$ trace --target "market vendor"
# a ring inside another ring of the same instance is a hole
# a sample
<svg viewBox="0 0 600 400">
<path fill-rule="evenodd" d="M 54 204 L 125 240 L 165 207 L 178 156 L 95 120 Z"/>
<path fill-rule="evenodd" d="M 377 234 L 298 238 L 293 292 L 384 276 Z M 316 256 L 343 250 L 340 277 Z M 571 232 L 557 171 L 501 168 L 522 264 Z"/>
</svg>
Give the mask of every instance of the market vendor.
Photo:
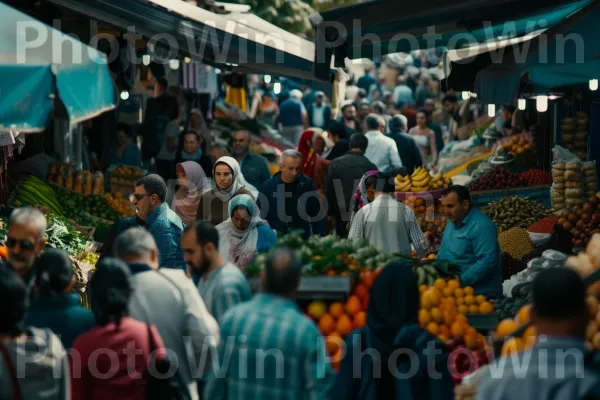
<svg viewBox="0 0 600 400">
<path fill-rule="evenodd" d="M 8 254 L 8 262 L 6 265 L 11 268 L 24 280 L 28 287 L 33 287 L 35 279 L 35 275 L 34 266 L 43 250 L 46 242 L 45 235 L 47 224 L 46 218 L 42 212 L 38 209 L 33 207 L 22 207 L 16 209 L 11 213 L 8 224 L 8 229 L 5 243 Z"/>
<path fill-rule="evenodd" d="M 491 219 L 477 209 L 472 208 L 470 192 L 465 186 L 453 185 L 444 190 L 441 199 L 448 221 L 442 238 L 441 247 L 436 259 L 451 261 L 461 266 L 461 283 L 465 286 L 472 286 L 477 294 L 481 294 L 491 298 L 500 296 L 502 292 L 502 283 L 500 263 L 500 251 L 498 240 L 497 228 Z"/>
</svg>

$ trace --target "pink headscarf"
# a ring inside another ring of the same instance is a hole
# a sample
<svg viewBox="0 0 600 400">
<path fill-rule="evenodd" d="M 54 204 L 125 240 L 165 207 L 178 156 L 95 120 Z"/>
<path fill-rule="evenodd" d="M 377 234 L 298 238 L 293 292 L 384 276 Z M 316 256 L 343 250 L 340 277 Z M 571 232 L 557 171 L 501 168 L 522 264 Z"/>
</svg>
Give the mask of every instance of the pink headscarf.
<svg viewBox="0 0 600 400">
<path fill-rule="evenodd" d="M 196 161 L 187 161 L 176 165 L 181 167 L 185 171 L 188 187 L 180 187 L 176 193 L 173 202 L 172 209 L 182 220 L 186 226 L 193 224 L 196 219 L 197 210 L 201 195 L 209 188 L 209 182 L 203 169 Z"/>
</svg>

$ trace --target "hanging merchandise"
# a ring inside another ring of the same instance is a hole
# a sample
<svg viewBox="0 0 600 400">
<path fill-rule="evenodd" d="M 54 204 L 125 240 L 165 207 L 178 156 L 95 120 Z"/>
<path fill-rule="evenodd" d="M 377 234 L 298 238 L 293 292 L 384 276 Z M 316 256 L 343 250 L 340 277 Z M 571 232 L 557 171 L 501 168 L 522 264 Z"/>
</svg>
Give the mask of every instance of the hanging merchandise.
<svg viewBox="0 0 600 400">
<path fill-rule="evenodd" d="M 587 114 L 584 112 L 579 111 L 575 113 L 575 117 L 567 117 L 562 119 L 560 127 L 562 134 L 562 139 L 565 147 L 584 161 L 587 159 L 588 149 L 588 130 L 589 120 Z"/>
<path fill-rule="evenodd" d="M 590 198 L 596 194 L 598 190 L 597 189 L 597 182 L 596 165 L 596 161 L 591 161 L 587 162 L 582 162 L 582 168 L 584 177 L 585 189 L 586 194 L 585 197 Z"/>
</svg>

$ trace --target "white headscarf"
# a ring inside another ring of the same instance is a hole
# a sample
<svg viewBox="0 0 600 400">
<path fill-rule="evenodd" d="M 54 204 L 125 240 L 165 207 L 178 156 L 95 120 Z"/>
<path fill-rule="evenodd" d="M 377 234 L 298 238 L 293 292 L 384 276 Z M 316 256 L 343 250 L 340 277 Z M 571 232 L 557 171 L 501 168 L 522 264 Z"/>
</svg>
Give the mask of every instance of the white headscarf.
<svg viewBox="0 0 600 400">
<path fill-rule="evenodd" d="M 233 263 L 243 270 L 253 261 L 257 254 L 258 232 L 258 225 L 264 225 L 269 226 L 268 223 L 260 218 L 260 213 L 254 199 L 249 195 L 243 193 L 232 198 L 228 207 L 228 219 L 216 227 L 219 234 L 219 253 L 225 260 Z M 239 230 L 233 225 L 232 218 L 233 212 L 238 207 L 243 207 L 247 209 L 251 219 L 247 228 L 243 231 Z"/>
<path fill-rule="evenodd" d="M 256 199 L 258 193 L 254 187 L 246 182 L 241 170 L 239 163 L 233 157 L 225 156 L 218 159 L 213 168 L 213 176 L 215 180 L 215 193 L 222 201 L 226 202 L 236 195 L 240 189 L 244 187 L 253 194 Z M 216 183 L 216 167 L 219 163 L 223 163 L 229 166 L 232 172 L 232 176 L 233 180 L 231 185 L 225 189 L 220 189 Z"/>
</svg>

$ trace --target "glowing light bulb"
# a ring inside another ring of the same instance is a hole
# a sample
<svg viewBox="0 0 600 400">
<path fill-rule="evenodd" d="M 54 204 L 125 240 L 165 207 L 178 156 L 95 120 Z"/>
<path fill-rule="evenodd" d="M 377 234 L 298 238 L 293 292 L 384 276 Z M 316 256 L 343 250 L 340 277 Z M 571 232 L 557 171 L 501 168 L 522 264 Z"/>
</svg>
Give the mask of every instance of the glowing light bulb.
<svg viewBox="0 0 600 400">
<path fill-rule="evenodd" d="M 125 90 L 120 93 L 120 98 L 123 100 L 127 100 L 130 96 L 129 92 Z"/>
<path fill-rule="evenodd" d="M 599 83 L 598 79 L 592 79 L 590 80 L 589 81 L 589 88 L 591 91 L 595 91 L 598 90 L 599 84 Z"/>
<path fill-rule="evenodd" d="M 151 58 L 150 60 L 150 55 L 146 55 L 148 54 L 142 56 L 142 61 L 143 65 L 147 66 L 150 64 Z"/>
<path fill-rule="evenodd" d="M 179 69 L 180 63 L 178 59 L 172 59 L 169 61 L 169 65 L 172 70 L 176 70 Z"/>
<path fill-rule="evenodd" d="M 525 110 L 526 108 L 526 99 L 518 99 L 518 109 L 521 110 Z"/>
<path fill-rule="evenodd" d="M 489 104 L 488 107 L 488 116 L 491 117 L 495 117 L 496 114 L 495 109 L 495 105 L 493 104 Z"/>
<path fill-rule="evenodd" d="M 264 77 L 264 81 L 267 85 L 268 84 L 270 83 L 272 78 L 271 77 L 270 75 L 265 75 Z"/>
<path fill-rule="evenodd" d="M 462 98 L 463 100 L 467 100 L 470 96 L 470 93 L 467 91 L 463 91 L 462 94 Z"/>
<path fill-rule="evenodd" d="M 548 108 L 548 96 L 544 95 L 540 95 L 536 97 L 536 110 L 539 112 L 546 112 Z"/>
<path fill-rule="evenodd" d="M 280 93 L 281 91 L 281 83 L 277 82 L 275 82 L 273 87 L 273 91 L 276 95 Z"/>
</svg>

